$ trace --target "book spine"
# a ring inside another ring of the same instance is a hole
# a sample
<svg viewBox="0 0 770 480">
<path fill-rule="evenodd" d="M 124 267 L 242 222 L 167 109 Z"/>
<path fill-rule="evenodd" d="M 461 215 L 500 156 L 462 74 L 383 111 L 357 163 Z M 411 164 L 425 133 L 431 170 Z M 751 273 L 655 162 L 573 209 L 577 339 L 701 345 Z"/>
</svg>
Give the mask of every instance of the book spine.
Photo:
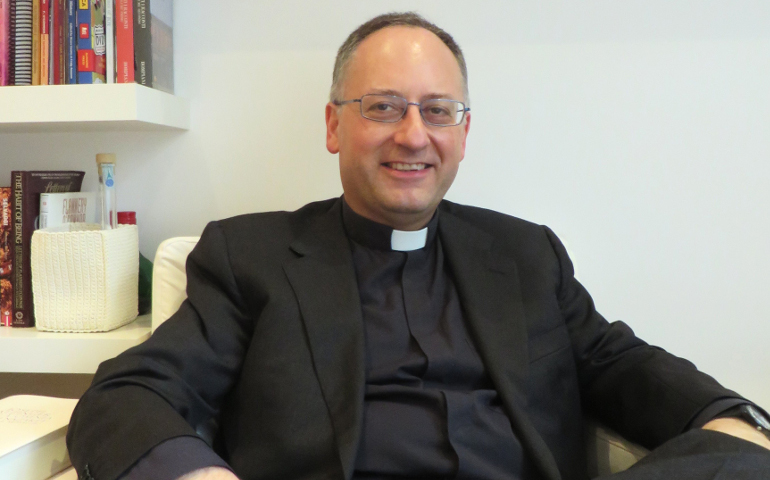
<svg viewBox="0 0 770 480">
<path fill-rule="evenodd" d="M 105 0 L 104 7 L 104 22 L 106 54 L 105 56 L 106 62 L 106 74 L 105 72 L 106 83 L 115 83 L 116 77 L 116 62 L 115 39 L 115 35 L 114 0 Z"/>
<path fill-rule="evenodd" d="M 40 4 L 40 0 L 32 0 L 32 85 L 40 85 Z"/>
<path fill-rule="evenodd" d="M 134 43 L 135 71 L 134 75 L 136 83 L 146 86 L 152 87 L 152 64 L 151 33 L 150 24 L 151 20 L 149 0 L 134 0 Z"/>
<path fill-rule="evenodd" d="M 15 52 L 16 48 L 15 44 L 16 4 L 16 0 L 7 0 L 9 7 L 8 41 L 8 80 L 7 85 L 15 85 Z"/>
<path fill-rule="evenodd" d="M 66 35 L 65 62 L 65 80 L 66 84 L 77 84 L 77 35 L 78 31 L 77 24 L 77 0 L 66 0 Z"/>
<path fill-rule="evenodd" d="M 15 0 L 15 23 L 12 35 L 14 35 L 14 85 L 32 85 L 32 48 L 33 0 Z"/>
<path fill-rule="evenodd" d="M 77 41 L 77 49 L 78 65 L 77 64 L 78 77 L 77 84 L 89 84 L 93 83 L 93 74 L 95 66 L 95 57 L 94 52 L 91 46 L 91 23 L 90 0 L 78 0 L 77 21 L 78 28 Z"/>
<path fill-rule="evenodd" d="M 46 85 L 49 83 L 50 39 L 50 0 L 40 0 L 39 23 L 40 36 L 39 41 L 39 85 Z"/>
<path fill-rule="evenodd" d="M 10 326 L 12 315 L 12 285 L 11 281 L 12 271 L 12 241 L 13 237 L 12 232 L 12 208 L 11 204 L 12 192 L 10 187 L 1 187 L 0 190 L 0 326 Z"/>
<path fill-rule="evenodd" d="M 4 86 L 8 84 L 9 50 L 9 15 L 10 11 L 9 4 L 9 0 L 0 0 L 0 86 Z"/>
<path fill-rule="evenodd" d="M 91 10 L 91 48 L 93 49 L 95 62 L 92 83 L 106 83 L 106 49 L 105 26 L 104 4 L 105 0 L 93 0 L 90 2 Z"/>
<path fill-rule="evenodd" d="M 51 25 L 50 32 L 51 40 L 50 44 L 51 60 L 51 66 L 50 75 L 51 79 L 49 83 L 53 85 L 59 85 L 63 84 L 63 54 L 64 48 L 63 44 L 64 36 L 63 30 L 64 26 L 62 19 L 63 11 L 63 0 L 51 0 Z"/>
<path fill-rule="evenodd" d="M 116 0 L 115 17 L 116 15 L 116 58 L 117 62 L 116 71 L 117 76 L 116 83 L 134 83 L 134 64 L 133 5 L 132 0 Z"/>
<path fill-rule="evenodd" d="M 29 291 L 24 292 L 25 277 L 29 276 L 26 270 L 25 259 L 30 259 L 23 241 L 26 216 L 24 201 L 25 191 L 25 177 L 24 172 L 13 171 L 12 176 L 12 184 L 13 194 L 12 199 L 13 221 L 13 254 L 12 267 L 13 275 L 12 279 L 13 297 L 13 316 L 10 324 L 15 327 L 30 327 L 34 326 L 32 317 Z"/>
</svg>

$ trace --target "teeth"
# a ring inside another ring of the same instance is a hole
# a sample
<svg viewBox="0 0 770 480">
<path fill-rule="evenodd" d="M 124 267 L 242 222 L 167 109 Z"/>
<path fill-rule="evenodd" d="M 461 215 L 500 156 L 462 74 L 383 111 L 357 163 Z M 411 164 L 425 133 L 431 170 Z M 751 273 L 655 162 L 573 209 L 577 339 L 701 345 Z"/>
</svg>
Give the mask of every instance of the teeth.
<svg viewBox="0 0 770 480">
<path fill-rule="evenodd" d="M 426 168 L 426 164 L 422 163 L 413 164 L 403 163 L 390 163 L 389 166 L 394 169 L 402 171 L 422 170 Z"/>
</svg>

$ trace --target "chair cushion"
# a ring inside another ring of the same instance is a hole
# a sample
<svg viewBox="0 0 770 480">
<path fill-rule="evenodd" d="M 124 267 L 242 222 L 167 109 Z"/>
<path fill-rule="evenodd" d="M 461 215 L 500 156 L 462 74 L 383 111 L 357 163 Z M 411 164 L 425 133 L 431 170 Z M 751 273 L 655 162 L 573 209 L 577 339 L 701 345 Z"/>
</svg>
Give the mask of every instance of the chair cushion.
<svg viewBox="0 0 770 480">
<path fill-rule="evenodd" d="M 174 237 L 164 241 L 159 245 L 154 260 L 152 290 L 152 331 L 177 311 L 183 301 L 187 298 L 186 289 L 186 260 L 188 255 L 196 245 L 200 237 Z"/>
</svg>

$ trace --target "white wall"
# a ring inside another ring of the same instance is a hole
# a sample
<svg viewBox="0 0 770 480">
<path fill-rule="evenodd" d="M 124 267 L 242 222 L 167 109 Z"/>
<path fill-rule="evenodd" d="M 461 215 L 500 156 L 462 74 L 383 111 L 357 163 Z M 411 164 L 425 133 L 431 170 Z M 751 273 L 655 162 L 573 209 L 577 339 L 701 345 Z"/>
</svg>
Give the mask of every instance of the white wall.
<svg viewBox="0 0 770 480">
<path fill-rule="evenodd" d="M 192 129 L 185 133 L 0 134 L 0 179 L 16 168 L 86 168 L 86 188 L 96 188 L 94 154 L 104 150 L 118 153 L 119 208 L 138 211 L 142 251 L 149 257 L 162 238 L 198 234 L 208 220 L 246 212 L 296 208 L 309 201 L 341 194 L 335 157 L 325 152 L 323 115 L 336 49 L 354 27 L 377 13 L 414 8 L 452 33 L 464 49 L 469 64 L 473 119 L 467 154 L 449 198 L 502 211 L 551 226 L 568 246 L 580 277 L 607 318 L 626 320 L 644 338 L 689 359 L 727 385 L 770 408 L 770 330 L 767 319 L 770 225 L 770 92 L 770 3 L 763 1 L 606 0 L 566 1 L 450 1 L 312 2 L 296 1 L 235 1 L 230 8 L 213 8 L 206 2 L 175 2 L 176 91 L 192 103 Z"/>
</svg>

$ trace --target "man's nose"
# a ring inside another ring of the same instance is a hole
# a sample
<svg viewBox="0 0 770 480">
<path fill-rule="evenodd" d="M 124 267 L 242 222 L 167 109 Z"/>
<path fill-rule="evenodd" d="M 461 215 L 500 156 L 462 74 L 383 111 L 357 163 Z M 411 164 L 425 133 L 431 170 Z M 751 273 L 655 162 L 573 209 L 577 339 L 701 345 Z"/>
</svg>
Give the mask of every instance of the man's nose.
<svg viewBox="0 0 770 480">
<path fill-rule="evenodd" d="M 430 144 L 430 139 L 428 135 L 427 126 L 424 122 L 420 113 L 420 108 L 418 104 L 408 103 L 404 116 L 397 124 L 398 129 L 394 138 L 397 143 L 413 150 L 418 150 L 424 148 Z"/>
</svg>

